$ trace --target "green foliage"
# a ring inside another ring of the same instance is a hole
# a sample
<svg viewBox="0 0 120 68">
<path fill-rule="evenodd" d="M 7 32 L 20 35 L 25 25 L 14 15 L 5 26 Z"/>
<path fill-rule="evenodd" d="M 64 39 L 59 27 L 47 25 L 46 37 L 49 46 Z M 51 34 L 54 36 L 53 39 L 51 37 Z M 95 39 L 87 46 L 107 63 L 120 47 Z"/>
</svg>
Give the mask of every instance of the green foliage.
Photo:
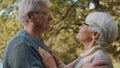
<svg viewBox="0 0 120 68">
<path fill-rule="evenodd" d="M 17 15 L 17 8 L 14 2 L 16 2 L 12 0 L 8 1 L 10 0 L 4 0 L 6 1 L 3 0 L 1 1 L 0 2 L 0 11 L 1 9 L 0 13 L 1 11 L 0 18 L 0 61 L 3 57 L 3 54 L 5 47 L 7 43 L 16 33 L 21 27 L 21 26 L 18 20 Z"/>
<path fill-rule="evenodd" d="M 86 16 L 87 15 L 91 12 L 98 11 L 103 11 L 111 14 L 117 23 L 118 23 L 119 27 L 119 32 L 117 40 L 111 45 L 106 48 L 109 53 L 116 59 L 118 59 L 120 60 L 120 24 L 120 10 L 119 6 L 120 2 L 119 0 L 96 0 L 79 0 L 75 2 L 72 0 L 51 0 L 51 13 L 53 17 L 53 21 L 51 23 L 51 27 L 50 31 L 43 35 L 44 37 L 44 39 L 49 48 L 50 48 L 57 52 L 61 60 L 65 62 L 66 63 L 68 63 L 74 59 L 79 56 L 80 52 L 83 50 L 83 46 L 76 40 L 76 36 L 78 32 L 78 28 L 81 23 L 83 23 Z M 19 1 L 13 0 L 1 0 L 0 3 L 0 58 L 1 60 L 3 55 L 4 49 L 7 43 L 16 33 L 16 32 L 22 28 L 18 20 L 18 11 L 17 2 Z M 91 9 L 89 8 L 90 6 L 88 5 L 92 2 L 93 4 L 94 2 L 95 8 Z"/>
<path fill-rule="evenodd" d="M 58 53 L 62 60 L 63 61 L 66 63 L 68 63 L 74 59 L 79 56 L 80 52 L 83 50 L 83 46 L 77 41 L 75 37 L 78 32 L 78 26 L 82 24 L 80 23 L 83 23 L 86 16 L 87 15 L 91 12 L 98 11 L 103 11 L 111 14 L 115 20 L 118 24 L 119 26 L 120 19 L 118 14 L 120 13 L 119 11 L 119 7 L 120 1 L 114 1 L 114 2 L 111 0 L 100 0 L 102 1 L 98 0 L 97 2 L 94 0 L 87 0 L 89 1 L 81 0 L 76 1 L 78 2 L 74 2 L 71 0 L 67 0 L 63 2 L 63 0 L 51 0 L 52 4 L 51 8 L 53 17 L 54 18 L 51 24 L 52 24 L 52 27 L 49 33 L 46 34 L 45 37 L 46 42 L 50 48 L 51 48 L 57 52 L 58 52 Z M 111 45 L 106 48 L 106 49 L 110 55 L 111 55 L 117 59 L 119 59 L 120 61 L 120 51 L 119 46 L 120 48 L 120 41 L 119 43 L 120 37 L 120 35 L 115 42 Z M 95 5 L 95 8 L 90 10 L 89 5 L 92 1 Z M 119 28 L 119 34 L 120 32 L 120 26 Z M 46 37 L 47 36 L 49 37 Z M 66 60 L 67 59 L 69 60 Z"/>
</svg>

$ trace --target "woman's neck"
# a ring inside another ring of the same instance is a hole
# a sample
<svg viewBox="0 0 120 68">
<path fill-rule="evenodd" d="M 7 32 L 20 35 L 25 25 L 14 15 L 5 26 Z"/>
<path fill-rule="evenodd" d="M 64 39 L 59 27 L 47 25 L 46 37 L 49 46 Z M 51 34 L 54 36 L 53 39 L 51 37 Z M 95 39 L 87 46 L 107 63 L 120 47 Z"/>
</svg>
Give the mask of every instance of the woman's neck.
<svg viewBox="0 0 120 68">
<path fill-rule="evenodd" d="M 91 49 L 91 48 L 95 46 L 84 45 L 84 49 L 87 50 Z"/>
<path fill-rule="evenodd" d="M 87 50 L 92 48 L 97 44 L 93 44 L 92 42 L 87 42 L 82 45 L 84 45 L 84 49 Z"/>
<path fill-rule="evenodd" d="M 86 50 L 90 49 L 95 46 L 100 44 L 97 42 L 95 41 L 97 40 L 93 40 L 89 42 L 86 42 L 82 45 L 84 45 L 84 49 Z"/>
</svg>

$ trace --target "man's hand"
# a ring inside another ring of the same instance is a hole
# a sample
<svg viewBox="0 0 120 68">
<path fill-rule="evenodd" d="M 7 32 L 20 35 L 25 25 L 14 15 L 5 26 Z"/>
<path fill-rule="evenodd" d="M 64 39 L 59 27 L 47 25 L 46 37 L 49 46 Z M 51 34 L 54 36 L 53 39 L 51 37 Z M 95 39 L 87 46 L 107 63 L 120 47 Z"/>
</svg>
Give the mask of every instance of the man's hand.
<svg viewBox="0 0 120 68">
<path fill-rule="evenodd" d="M 50 53 L 49 55 L 49 52 L 39 47 L 39 49 L 38 49 L 40 56 L 41 54 L 42 60 L 46 68 L 57 68 L 57 67 L 56 63 L 54 59 L 51 55 Z"/>
<path fill-rule="evenodd" d="M 99 60 L 96 62 L 92 62 L 94 58 L 92 58 L 86 62 L 82 65 L 82 68 L 109 68 L 107 62 L 103 60 Z"/>
</svg>

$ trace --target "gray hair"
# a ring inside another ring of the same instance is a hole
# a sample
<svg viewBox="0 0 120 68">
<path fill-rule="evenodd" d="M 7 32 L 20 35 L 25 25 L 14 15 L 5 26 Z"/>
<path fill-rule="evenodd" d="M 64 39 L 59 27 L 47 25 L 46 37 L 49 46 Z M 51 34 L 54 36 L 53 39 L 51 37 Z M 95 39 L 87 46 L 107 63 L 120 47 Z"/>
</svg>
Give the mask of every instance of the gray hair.
<svg viewBox="0 0 120 68">
<path fill-rule="evenodd" d="M 37 3 L 39 2 L 43 2 L 47 4 L 45 5 L 49 5 L 50 4 L 49 0 L 21 0 L 21 2 L 19 4 L 19 18 L 21 22 L 22 25 L 26 25 L 27 24 L 25 16 L 28 12 L 36 12 L 40 11 L 40 7 L 42 7 Z"/>
<path fill-rule="evenodd" d="M 116 39 L 118 32 L 118 27 L 116 23 L 109 14 L 102 12 L 95 12 L 90 14 L 86 17 L 85 22 L 90 25 L 89 29 L 93 32 L 96 32 L 100 34 L 100 36 L 98 40 L 97 41 L 101 44 L 99 45 L 105 46 L 110 44 Z"/>
</svg>

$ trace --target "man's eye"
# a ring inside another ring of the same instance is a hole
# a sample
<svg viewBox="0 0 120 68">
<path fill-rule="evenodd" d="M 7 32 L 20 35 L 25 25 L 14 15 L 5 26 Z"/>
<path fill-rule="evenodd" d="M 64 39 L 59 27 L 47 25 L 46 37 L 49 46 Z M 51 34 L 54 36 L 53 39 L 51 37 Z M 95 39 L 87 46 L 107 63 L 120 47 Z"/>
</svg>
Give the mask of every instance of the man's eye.
<svg viewBox="0 0 120 68">
<path fill-rule="evenodd" d="M 47 15 L 49 14 L 44 12 L 44 13 L 42 14 Z"/>
</svg>

